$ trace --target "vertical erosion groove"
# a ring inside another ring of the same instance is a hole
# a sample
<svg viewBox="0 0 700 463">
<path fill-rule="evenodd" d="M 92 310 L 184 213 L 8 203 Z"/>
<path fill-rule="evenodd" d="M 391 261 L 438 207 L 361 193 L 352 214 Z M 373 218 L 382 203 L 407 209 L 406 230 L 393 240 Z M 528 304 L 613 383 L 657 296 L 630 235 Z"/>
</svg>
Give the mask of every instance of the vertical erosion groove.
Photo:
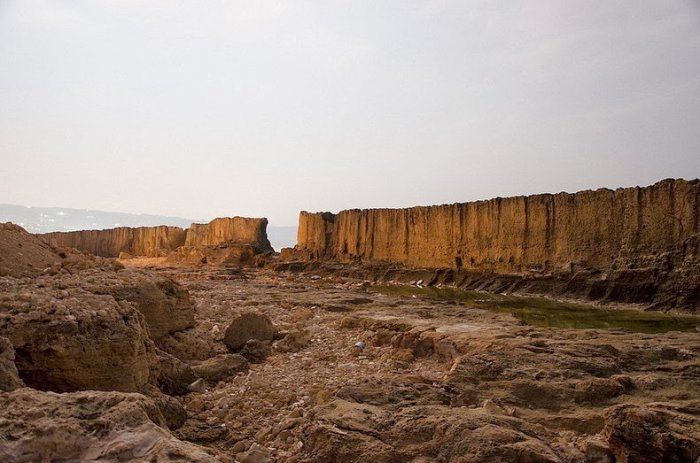
<svg viewBox="0 0 700 463">
<path fill-rule="evenodd" d="M 525 271 L 534 266 L 542 270 L 570 269 L 577 265 L 606 271 L 617 258 L 638 258 L 651 253 L 656 255 L 681 249 L 684 241 L 698 231 L 700 181 L 665 180 L 649 187 L 612 190 L 604 189 L 574 193 L 548 194 L 438 206 L 397 209 L 371 209 L 342 211 L 334 227 L 328 227 L 328 217 L 324 214 L 301 214 L 300 229 L 298 248 L 335 259 L 346 260 L 352 257 L 366 263 L 377 262 L 399 263 L 412 267 L 442 268 L 458 266 L 457 261 L 466 269 L 514 273 Z M 313 227 L 322 227 L 333 232 L 331 239 L 315 241 Z M 331 241 L 347 243 L 349 245 L 329 247 Z"/>
</svg>

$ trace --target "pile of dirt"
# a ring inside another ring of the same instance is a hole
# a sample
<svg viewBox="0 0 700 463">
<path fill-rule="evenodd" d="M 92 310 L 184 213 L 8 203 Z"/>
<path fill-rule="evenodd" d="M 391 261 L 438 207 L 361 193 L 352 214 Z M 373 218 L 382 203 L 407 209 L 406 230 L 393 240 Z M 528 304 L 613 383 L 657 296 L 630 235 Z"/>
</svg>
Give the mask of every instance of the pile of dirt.
<svg viewBox="0 0 700 463">
<path fill-rule="evenodd" d="M 0 276 L 29 277 L 38 275 L 61 263 L 62 259 L 55 249 L 42 240 L 28 233 L 22 228 L 11 223 L 1 223 L 0 228 Z"/>
</svg>

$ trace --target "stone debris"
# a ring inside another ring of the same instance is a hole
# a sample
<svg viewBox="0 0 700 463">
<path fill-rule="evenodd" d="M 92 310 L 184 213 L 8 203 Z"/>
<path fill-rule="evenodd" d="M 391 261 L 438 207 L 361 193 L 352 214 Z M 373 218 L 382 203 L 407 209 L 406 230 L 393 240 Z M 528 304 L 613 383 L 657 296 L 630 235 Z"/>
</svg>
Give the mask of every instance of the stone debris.
<svg viewBox="0 0 700 463">
<path fill-rule="evenodd" d="M 197 303 L 198 322 L 193 331 L 195 336 L 216 344 L 210 327 L 228 324 L 233 314 L 252 309 L 270 318 L 279 331 L 272 340 L 272 350 L 262 363 L 250 363 L 249 371 L 212 384 L 210 391 L 183 397 L 189 420 L 176 433 L 181 438 L 225 452 L 235 447 L 238 462 L 255 443 L 271 461 L 417 461 L 431 454 L 436 461 L 503 461 L 586 462 L 587 455 L 614 458 L 614 448 L 604 433 L 606 409 L 625 403 L 665 400 L 677 403 L 679 393 L 699 400 L 694 381 L 681 372 L 699 364 L 700 342 L 695 333 L 663 333 L 654 335 L 604 330 L 551 330 L 522 325 L 509 315 L 455 305 L 439 305 L 427 299 L 388 298 L 335 278 L 307 281 L 292 274 L 254 270 L 245 278 L 222 282 L 208 279 L 205 273 L 180 277 Z M 292 350 L 285 344 L 297 337 L 291 333 L 303 333 L 308 342 Z M 347 303 L 361 292 L 370 303 Z M 347 308 L 342 311 L 324 309 L 329 306 Z M 354 346 L 360 339 L 365 349 Z"/>
<path fill-rule="evenodd" d="M 620 329 L 554 329 L 529 326 L 504 311 L 490 311 L 465 303 L 378 294 L 368 278 L 221 267 L 133 269 L 145 263 L 138 258 L 126 260 L 126 270 L 108 261 L 67 254 L 39 245 L 37 262 L 50 258 L 49 271 L 27 276 L 0 276 L 0 390 L 0 428 L 0 461 L 47 461 L 340 462 L 540 462 L 555 463 L 695 461 L 700 457 L 700 341 L 695 330 L 649 334 Z M 5 262 L 6 268 L 25 268 Z M 13 228 L 13 240 L 22 239 Z"/>
</svg>

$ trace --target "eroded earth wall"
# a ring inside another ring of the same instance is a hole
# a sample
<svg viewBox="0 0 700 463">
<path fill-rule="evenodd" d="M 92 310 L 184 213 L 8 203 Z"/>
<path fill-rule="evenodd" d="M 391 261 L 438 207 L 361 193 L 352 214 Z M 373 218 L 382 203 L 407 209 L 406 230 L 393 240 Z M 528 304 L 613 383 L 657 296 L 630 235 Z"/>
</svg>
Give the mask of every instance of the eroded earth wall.
<svg viewBox="0 0 700 463">
<path fill-rule="evenodd" d="M 157 226 L 155 227 L 121 227 L 103 230 L 88 230 L 69 232 L 57 232 L 40 235 L 46 240 L 56 245 L 70 247 L 102 257 L 116 257 L 122 252 L 140 256 L 155 257 L 164 256 L 170 251 L 184 244 L 186 231 L 179 227 L 165 226 Z"/>
<path fill-rule="evenodd" d="M 700 180 L 664 180 L 651 186 L 612 190 L 604 189 L 574 193 L 543 194 L 437 206 L 390 209 L 345 210 L 337 214 L 301 212 L 299 224 L 297 252 L 311 259 L 329 259 L 367 263 L 395 263 L 416 268 L 448 268 L 463 271 L 476 271 L 497 274 L 574 274 L 579 271 L 598 274 L 599 279 L 605 279 L 608 271 L 650 269 L 655 274 L 643 276 L 647 280 L 657 278 L 661 274 L 683 271 L 684 291 L 700 291 L 695 285 L 699 277 L 698 236 L 700 232 Z"/>
<path fill-rule="evenodd" d="M 217 218 L 206 224 L 192 224 L 188 230 L 185 243 L 186 246 L 205 246 L 216 245 L 228 242 L 235 242 L 241 244 L 249 244 L 257 247 L 263 251 L 273 251 L 266 233 L 268 221 L 264 218 L 230 217 L 232 218 Z"/>
<path fill-rule="evenodd" d="M 157 257 L 166 256 L 172 251 L 183 246 L 193 246 L 197 247 L 218 245 L 228 243 L 251 245 L 263 252 L 272 250 L 266 234 L 267 218 L 248 218 L 234 217 L 232 218 L 218 218 L 207 224 L 193 224 L 187 229 L 169 226 L 145 227 L 132 228 L 125 227 L 103 230 L 93 230 L 47 233 L 40 236 L 52 244 L 75 248 L 81 251 L 104 257 L 116 257 L 123 252 L 136 256 Z"/>
</svg>

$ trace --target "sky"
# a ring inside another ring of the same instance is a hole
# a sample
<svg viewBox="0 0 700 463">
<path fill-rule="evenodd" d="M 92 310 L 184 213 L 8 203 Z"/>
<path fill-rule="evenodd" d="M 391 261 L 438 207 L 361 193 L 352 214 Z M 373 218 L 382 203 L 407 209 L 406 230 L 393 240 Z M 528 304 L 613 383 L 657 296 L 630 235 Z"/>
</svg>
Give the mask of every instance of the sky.
<svg viewBox="0 0 700 463">
<path fill-rule="evenodd" d="M 700 178 L 700 0 L 454 0 L 398 1 L 75 0 L 0 0 L 0 203 L 79 208 L 203 218 L 238 215 L 270 218 L 271 225 L 296 225 L 299 210 L 316 211 L 439 204 L 516 195 L 650 184 L 663 178 Z"/>
</svg>

